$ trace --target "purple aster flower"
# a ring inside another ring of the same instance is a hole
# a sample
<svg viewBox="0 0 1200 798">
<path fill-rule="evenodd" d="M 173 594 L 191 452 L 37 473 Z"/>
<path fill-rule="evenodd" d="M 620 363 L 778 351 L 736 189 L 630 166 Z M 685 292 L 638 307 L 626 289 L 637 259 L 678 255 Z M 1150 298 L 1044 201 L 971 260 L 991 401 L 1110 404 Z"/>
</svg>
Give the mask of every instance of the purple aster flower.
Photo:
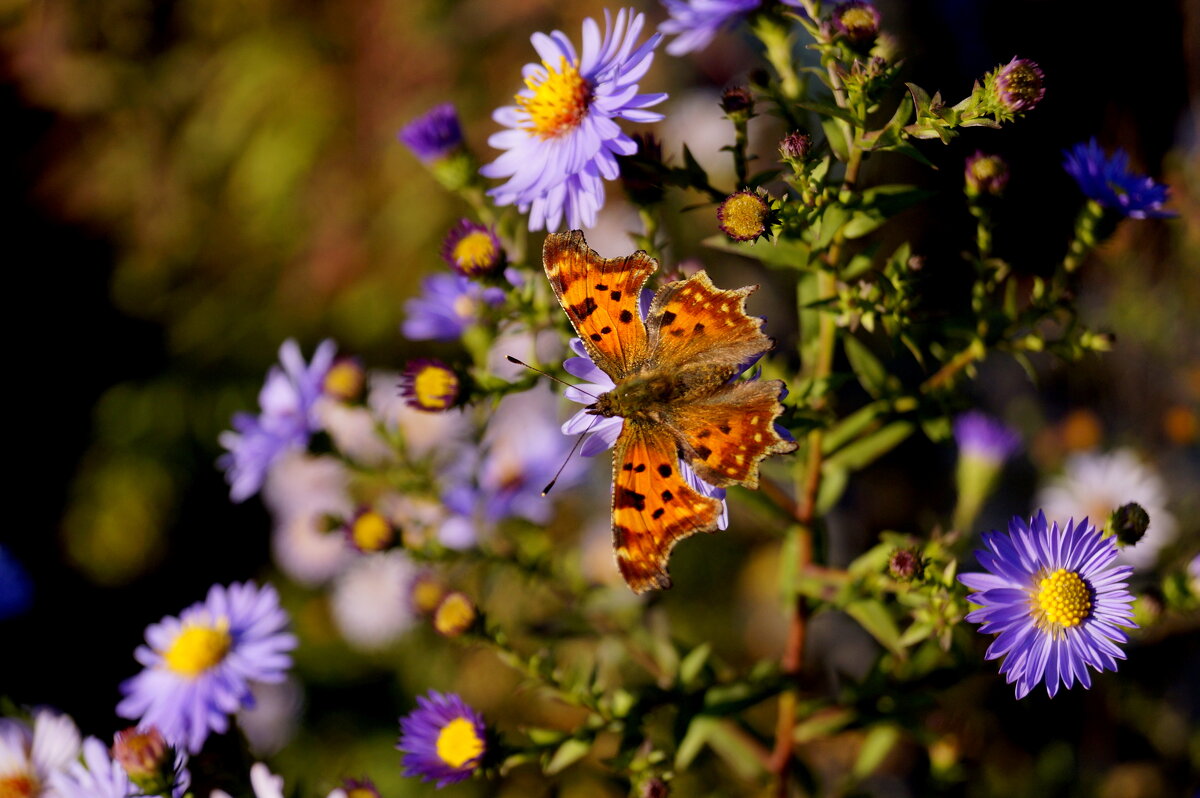
<svg viewBox="0 0 1200 798">
<path fill-rule="evenodd" d="M 464 398 L 462 381 L 454 370 L 438 359 L 424 358 L 416 358 L 407 364 L 401 378 L 401 392 L 410 407 L 429 412 L 446 411 L 456 406 Z"/>
<path fill-rule="evenodd" d="M 1019 435 L 1012 429 L 1000 421 L 979 411 L 970 411 L 957 417 L 954 423 L 954 433 L 962 458 L 975 458 L 999 465 L 1005 461 L 1020 448 L 1021 442 Z"/>
<path fill-rule="evenodd" d="M 437 274 L 425 278 L 421 297 L 406 301 L 405 308 L 408 317 L 401 326 L 404 336 L 412 340 L 457 340 L 468 327 L 479 320 L 484 305 L 495 306 L 503 303 L 505 295 L 504 290 L 494 287 L 484 288 L 460 274 Z"/>
<path fill-rule="evenodd" d="M 505 263 L 505 254 L 495 233 L 491 228 L 473 222 L 467 219 L 462 219 L 449 231 L 442 244 L 441 256 L 448 265 L 460 274 L 469 277 L 478 277 L 493 274 L 502 269 Z"/>
<path fill-rule="evenodd" d="M 26 570 L 5 546 L 0 546 L 0 621 L 23 614 L 32 606 L 33 584 Z"/>
<path fill-rule="evenodd" d="M 874 42 L 879 32 L 881 21 L 881 16 L 873 4 L 862 0 L 849 0 L 836 8 L 833 13 L 832 20 L 836 29 L 853 45 L 866 46 Z"/>
<path fill-rule="evenodd" d="M 474 774 L 487 750 L 486 729 L 482 716 L 454 694 L 442 694 L 432 690 L 425 696 L 417 697 L 418 708 L 400 719 L 401 734 L 397 747 L 403 754 L 404 776 L 421 777 L 423 781 L 436 781 L 438 789 L 461 781 Z"/>
<path fill-rule="evenodd" d="M 1074 178 L 1086 196 L 1123 215 L 1139 219 L 1171 217 L 1177 214 L 1162 208 L 1168 197 L 1169 187 L 1158 183 L 1148 176 L 1133 173 L 1129 170 L 1128 157 L 1124 150 L 1119 149 L 1110 157 L 1106 157 L 1093 137 L 1087 143 L 1080 143 L 1065 152 L 1064 169 Z"/>
<path fill-rule="evenodd" d="M 306 364 L 297 343 L 289 338 L 279 350 L 281 367 L 273 365 L 259 394 L 260 416 L 240 412 L 233 417 L 233 431 L 223 432 L 219 438 L 221 445 L 229 451 L 218 459 L 218 466 L 225 469 L 233 502 L 241 502 L 258 492 L 271 466 L 284 451 L 306 447 L 313 432 L 322 428 L 314 406 L 323 393 L 325 378 L 333 363 L 337 347 L 332 340 L 323 341 L 318 347 L 310 363 Z"/>
<path fill-rule="evenodd" d="M 284 631 L 289 619 L 274 588 L 249 582 L 228 586 L 212 585 L 205 600 L 188 607 L 179 618 L 168 616 L 146 628 L 146 645 L 138 647 L 134 656 L 146 669 L 120 686 L 125 698 L 118 704 L 117 715 L 158 727 L 167 741 L 194 754 L 201 749 L 210 731 L 222 733 L 228 728 L 228 715 L 252 703 L 249 682 L 277 683 L 283 680 L 292 660 L 287 652 L 296 647 L 296 637 Z"/>
<path fill-rule="evenodd" d="M 411 121 L 399 131 L 398 137 L 422 162 L 429 163 L 444 157 L 463 145 L 463 137 L 458 116 L 453 104 L 445 103 L 434 107 L 425 114 Z"/>
<path fill-rule="evenodd" d="M 82 743 L 82 762 L 73 762 L 67 770 L 54 774 L 51 778 L 50 783 L 58 798 L 127 798 L 131 796 L 145 794 L 142 789 L 132 781 L 123 766 L 111 757 L 105 744 L 95 737 L 89 737 Z M 186 756 L 181 753 L 176 756 L 173 785 L 170 789 L 173 798 L 182 798 L 190 786 L 190 775 L 186 769 Z"/>
<path fill-rule="evenodd" d="M 742 17 L 757 9 L 761 4 L 761 0 L 661 0 L 671 18 L 660 23 L 659 31 L 666 35 L 673 35 L 677 37 L 665 48 L 670 55 L 679 56 L 706 48 L 712 40 L 722 29 L 732 26 Z"/>
<path fill-rule="evenodd" d="M 1087 689 L 1092 685 L 1087 665 L 1099 672 L 1117 669 L 1116 660 L 1126 658 L 1116 643 L 1128 641 L 1119 627 L 1135 627 L 1126 581 L 1133 568 L 1113 566 L 1117 553 L 1115 537 L 1104 537 L 1084 519 L 1077 524 L 1070 520 L 1062 530 L 1057 523 L 1049 524 L 1041 511 L 1027 523 L 1018 516 L 1010 522 L 1008 534 L 993 531 L 983 535 L 984 549 L 976 550 L 976 558 L 986 571 L 959 575 L 959 581 L 975 591 L 967 599 L 982 607 L 968 614 L 967 620 L 981 624 L 979 632 L 998 635 L 985 654 L 988 660 L 1006 656 L 999 670 L 1014 687 L 1019 700 L 1044 680 L 1049 696 L 1054 697 L 1061 683 L 1068 690 L 1077 681 Z"/>
<path fill-rule="evenodd" d="M 509 517 L 521 517 L 536 523 L 546 523 L 554 506 L 542 496 L 542 491 L 563 465 L 567 463 L 556 484 L 559 488 L 570 487 L 583 477 L 585 469 L 580 461 L 566 461 L 571 445 L 561 436 L 556 420 L 560 403 L 548 387 L 540 386 L 533 389 L 504 397 L 489 421 L 480 448 L 471 455 L 459 457 L 442 476 L 444 485 L 443 502 L 455 514 L 442 529 L 442 543 L 458 548 L 473 544 L 478 525 L 489 525 Z"/>
<path fill-rule="evenodd" d="M 638 145 L 617 126 L 616 118 L 641 123 L 660 121 L 663 115 L 644 109 L 666 100 L 666 94 L 638 94 L 638 82 L 650 67 L 661 34 L 656 34 L 639 46 L 634 46 L 644 25 L 644 15 L 623 8 L 614 22 L 606 9 L 604 37 L 591 17 L 583 22 L 581 56 L 563 32 L 535 33 L 531 40 L 543 63 L 524 66 L 525 86 L 516 96 L 516 105 L 502 107 L 493 114 L 494 120 L 508 129 L 490 136 L 489 145 L 506 152 L 480 170 L 483 176 L 508 180 L 488 192 L 499 206 L 516 204 L 522 213 L 529 212 L 529 230 L 557 230 L 564 218 L 570 228 L 592 227 L 605 199 L 604 180 L 615 180 L 619 173 L 617 156 L 635 154 Z"/>
</svg>

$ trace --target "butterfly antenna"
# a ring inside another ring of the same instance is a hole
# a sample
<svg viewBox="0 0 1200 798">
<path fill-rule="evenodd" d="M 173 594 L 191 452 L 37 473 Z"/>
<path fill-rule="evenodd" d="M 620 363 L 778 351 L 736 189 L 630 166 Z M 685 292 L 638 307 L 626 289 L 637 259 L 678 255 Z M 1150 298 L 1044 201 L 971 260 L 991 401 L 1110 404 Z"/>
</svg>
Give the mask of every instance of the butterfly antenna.
<svg viewBox="0 0 1200 798">
<path fill-rule="evenodd" d="M 544 376 L 569 388 L 573 388 L 594 399 L 598 397 L 584 390 L 578 386 L 567 382 L 545 371 L 528 364 L 508 354 L 505 358 L 510 362 L 522 366 Z"/>
<path fill-rule="evenodd" d="M 556 473 L 554 477 L 541 492 L 541 496 L 545 497 L 554 486 L 572 457 L 580 447 L 582 443 L 600 417 L 596 415 L 587 428 L 582 432 Z"/>
</svg>

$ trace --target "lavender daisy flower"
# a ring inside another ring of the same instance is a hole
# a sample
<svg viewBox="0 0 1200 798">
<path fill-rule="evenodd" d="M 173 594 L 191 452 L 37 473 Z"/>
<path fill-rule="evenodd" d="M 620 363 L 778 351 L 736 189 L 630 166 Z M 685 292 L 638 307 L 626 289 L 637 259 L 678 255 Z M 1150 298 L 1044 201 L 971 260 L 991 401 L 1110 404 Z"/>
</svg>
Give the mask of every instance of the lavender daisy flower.
<svg viewBox="0 0 1200 798">
<path fill-rule="evenodd" d="M 56 774 L 68 768 L 77 757 L 80 749 L 80 733 L 71 717 L 46 710 L 39 710 L 34 713 L 31 727 L 22 721 L 8 718 L 0 718 L 0 795 L 6 796 L 13 793 L 18 796 L 53 796 L 53 789 L 46 789 Z"/>
<path fill-rule="evenodd" d="M 1032 60 L 1015 57 L 996 72 L 993 85 L 994 97 L 1001 107 L 1010 113 L 1014 114 L 1033 110 L 1045 96 L 1044 82 L 1046 77 L 1040 67 Z"/>
<path fill-rule="evenodd" d="M 124 798 L 135 795 L 149 794 L 131 780 L 121 763 L 111 758 L 107 747 L 98 738 L 90 737 L 83 742 L 82 753 L 83 762 L 74 762 L 67 770 L 55 774 L 51 779 L 51 784 L 57 794 L 57 798 Z M 182 798 L 190 786 L 190 775 L 185 767 L 186 758 L 181 754 L 175 765 L 173 785 L 170 789 L 173 798 Z"/>
<path fill-rule="evenodd" d="M 477 769 L 486 751 L 486 729 L 481 715 L 464 703 L 459 696 L 431 691 L 425 696 L 417 698 L 418 708 L 400 720 L 401 734 L 397 748 L 403 752 L 404 776 L 421 777 L 423 781 L 436 781 L 438 789 L 466 779 Z"/>
<path fill-rule="evenodd" d="M 284 631 L 289 618 L 280 607 L 278 593 L 270 585 L 260 588 L 251 582 L 226 587 L 214 584 L 205 600 L 189 607 L 177 618 L 168 616 L 146 628 L 146 646 L 139 646 L 134 656 L 146 669 L 120 686 L 125 698 L 117 705 L 118 716 L 139 720 L 139 725 L 156 725 L 168 741 L 194 754 L 201 749 L 210 731 L 222 733 L 228 728 L 228 715 L 252 702 L 249 681 L 273 683 L 283 680 L 292 660 L 287 653 L 297 645 L 296 637 Z"/>
<path fill-rule="evenodd" d="M 1146 176 L 1130 172 L 1127 152 L 1119 149 L 1110 157 L 1106 157 L 1093 137 L 1087 143 L 1080 143 L 1065 152 L 1064 169 L 1075 179 L 1083 193 L 1089 198 L 1125 216 L 1142 219 L 1171 217 L 1177 214 L 1162 208 L 1168 198 L 1169 188 Z"/>
<path fill-rule="evenodd" d="M 437 274 L 425 278 L 421 297 L 408 300 L 405 305 L 407 317 L 401 328 L 404 335 L 411 340 L 457 340 L 467 328 L 479 320 L 484 306 L 496 306 L 503 302 L 505 294 L 502 289 L 494 287 L 484 288 L 460 274 Z"/>
<path fill-rule="evenodd" d="M 399 131 L 398 137 L 423 163 L 429 163 L 444 157 L 463 145 L 463 137 L 458 116 L 453 104 L 445 103 L 434 107 L 425 114 L 411 121 Z"/>
<path fill-rule="evenodd" d="M 564 370 L 585 382 L 564 390 L 564 397 L 579 404 L 592 405 L 598 396 L 614 389 L 615 385 L 609 376 L 596 366 L 587 353 L 580 339 L 576 338 L 570 342 L 571 349 L 579 356 L 564 360 Z M 582 456 L 591 457 L 613 447 L 623 428 L 624 419 L 617 416 L 605 418 L 589 414 L 586 409 L 579 411 L 561 426 L 562 434 L 570 436 L 589 433 L 580 450 Z M 680 474 L 687 483 L 702 496 L 719 499 L 723 504 L 718 521 L 718 528 L 724 530 L 728 525 L 728 507 L 725 502 L 726 490 L 711 485 L 698 477 L 687 462 L 680 460 L 679 466 Z M 648 309 L 648 302 L 643 302 L 643 317 Z M 643 298 L 654 295 L 650 292 L 646 292 Z"/>
<path fill-rule="evenodd" d="M 1057 523 L 1049 524 L 1041 511 L 1027 523 L 1017 516 L 1010 522 L 1008 535 L 993 531 L 982 536 L 986 548 L 975 551 L 978 561 L 987 571 L 959 575 L 959 580 L 975 592 L 967 598 L 982 607 L 968 614 L 967 620 L 981 624 L 979 632 L 998 635 L 984 656 L 990 660 L 1007 655 L 1000 669 L 1021 699 L 1044 680 L 1048 695 L 1054 697 L 1061 683 L 1068 690 L 1077 681 L 1087 689 L 1092 685 L 1087 665 L 1099 672 L 1117 669 L 1116 660 L 1126 657 L 1115 643 L 1128 641 L 1119 627 L 1134 627 L 1130 605 L 1134 600 L 1125 583 L 1133 568 L 1112 566 L 1117 553 L 1114 537 L 1104 537 L 1084 519 L 1077 524 L 1070 520 L 1061 531 Z"/>
<path fill-rule="evenodd" d="M 229 451 L 218 459 L 218 466 L 225 469 L 233 502 L 241 502 L 259 491 L 269 469 L 284 451 L 306 448 L 312 433 L 322 428 L 315 407 L 323 393 L 325 378 L 333 363 L 337 347 L 332 340 L 325 340 L 317 348 L 310 363 L 306 364 L 297 343 L 289 338 L 279 350 L 281 367 L 273 365 L 258 396 L 261 412 L 257 417 L 247 413 L 236 414 L 233 419 L 234 430 L 223 432 L 219 438 L 221 445 Z"/>
<path fill-rule="evenodd" d="M 581 56 L 563 32 L 535 33 L 531 40 L 543 64 L 527 64 L 523 70 L 526 87 L 516 94 L 516 105 L 502 107 L 493 114 L 494 120 L 508 129 L 490 137 L 489 145 L 506 152 L 480 170 L 484 176 L 508 181 L 488 192 L 499 206 L 516 204 L 522 213 L 529 212 L 529 230 L 557 230 L 565 216 L 569 228 L 593 227 L 605 199 L 604 180 L 615 180 L 619 173 L 617 155 L 633 155 L 637 144 L 616 125 L 616 118 L 641 123 L 660 121 L 663 115 L 644 110 L 665 100 L 666 94 L 638 94 L 638 81 L 650 67 L 661 33 L 634 48 L 644 24 L 644 15 L 622 9 L 614 22 L 606 9 L 603 39 L 596 21 L 588 17 L 583 23 Z"/>
<path fill-rule="evenodd" d="M 719 31 L 735 24 L 739 19 L 761 6 L 761 0 L 661 0 L 670 17 L 659 25 L 659 32 L 677 37 L 665 48 L 670 55 L 679 56 L 706 48 Z"/>
</svg>

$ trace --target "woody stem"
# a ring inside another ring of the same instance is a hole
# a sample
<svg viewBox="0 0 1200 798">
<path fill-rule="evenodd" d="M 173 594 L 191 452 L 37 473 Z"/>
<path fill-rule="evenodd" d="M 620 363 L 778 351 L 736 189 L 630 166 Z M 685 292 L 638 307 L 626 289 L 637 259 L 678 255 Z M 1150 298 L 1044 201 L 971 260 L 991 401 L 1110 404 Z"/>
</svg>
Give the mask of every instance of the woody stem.
<svg viewBox="0 0 1200 798">
<path fill-rule="evenodd" d="M 798 694 L 796 683 L 802 670 L 807 633 L 808 605 L 805 596 L 798 594 L 794 598 L 788 636 L 781 662 L 782 673 L 794 684 L 780 695 L 774 750 L 771 759 L 771 770 L 775 777 L 775 794 L 781 798 L 788 796 L 791 766 L 794 754 L 794 730 L 796 721 Z M 816 518 L 823 460 L 823 429 L 816 429 L 808 434 L 807 455 L 802 484 L 798 485 L 800 497 L 798 505 L 796 535 L 796 575 L 803 574 L 811 565 L 813 557 L 813 528 Z M 823 312 L 819 319 L 817 352 L 812 374 L 812 384 L 819 385 L 825 382 L 831 374 L 837 339 L 836 319 L 832 313 Z M 844 238 L 840 232 L 835 237 L 826 258 L 828 267 L 818 274 L 818 297 L 823 300 L 835 296 L 837 291 L 836 272 L 841 260 Z M 857 183 L 863 155 L 861 148 L 852 147 L 843 182 L 843 192 L 853 191 Z M 814 403 L 818 409 L 825 404 L 827 398 L 824 394 Z"/>
</svg>

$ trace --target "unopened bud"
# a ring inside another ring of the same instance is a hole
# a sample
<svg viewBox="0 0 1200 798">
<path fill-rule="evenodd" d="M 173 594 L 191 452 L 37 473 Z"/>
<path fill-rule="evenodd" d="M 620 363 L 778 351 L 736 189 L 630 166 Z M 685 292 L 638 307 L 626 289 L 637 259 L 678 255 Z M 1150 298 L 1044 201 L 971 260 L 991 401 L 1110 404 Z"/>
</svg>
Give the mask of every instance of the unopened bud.
<svg viewBox="0 0 1200 798">
<path fill-rule="evenodd" d="M 436 631 L 446 637 L 457 637 L 468 631 L 474 624 L 478 616 L 475 606 L 471 600 L 463 593 L 455 591 L 445 595 L 434 613 L 433 624 Z"/>
<path fill-rule="evenodd" d="M 725 114 L 732 119 L 739 116 L 742 121 L 748 120 L 753 114 L 754 102 L 753 97 L 749 89 L 743 86 L 733 86 L 724 90 L 720 101 L 721 107 Z"/>
<path fill-rule="evenodd" d="M 154 725 L 146 729 L 132 727 L 116 733 L 111 751 L 112 758 L 120 764 L 132 782 L 138 786 L 144 795 L 168 795 L 175 785 L 174 751 L 166 742 L 160 731 Z"/>
<path fill-rule="evenodd" d="M 1114 510 L 1109 518 L 1106 528 L 1116 536 L 1119 543 L 1123 546 L 1132 546 L 1138 543 L 1144 535 L 1150 523 L 1148 514 L 1143 507 L 1135 502 L 1130 502 Z"/>
<path fill-rule="evenodd" d="M 888 573 L 894 579 L 901 582 L 908 582 L 921 579 L 924 572 L 924 561 L 919 551 L 914 548 L 901 548 L 893 551 L 888 561 Z"/>
</svg>

